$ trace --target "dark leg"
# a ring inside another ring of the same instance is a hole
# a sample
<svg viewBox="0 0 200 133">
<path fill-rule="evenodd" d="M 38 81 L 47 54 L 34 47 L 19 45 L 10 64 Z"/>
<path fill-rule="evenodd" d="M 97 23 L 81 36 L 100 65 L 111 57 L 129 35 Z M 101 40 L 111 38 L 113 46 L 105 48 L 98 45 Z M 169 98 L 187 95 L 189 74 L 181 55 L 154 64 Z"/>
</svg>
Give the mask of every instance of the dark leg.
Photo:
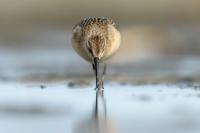
<svg viewBox="0 0 200 133">
<path fill-rule="evenodd" d="M 100 89 L 99 84 L 99 59 L 98 58 L 94 58 L 94 65 L 95 69 L 96 83 L 96 89 L 100 90 L 98 89 Z"/>
<path fill-rule="evenodd" d="M 107 68 L 105 63 L 104 65 L 102 75 L 99 75 L 99 62 L 95 63 L 95 59 L 94 61 L 94 65 L 93 63 L 92 65 L 96 78 L 96 89 L 100 90 L 103 89 L 104 89 L 104 78 L 106 74 L 106 68 Z"/>
<path fill-rule="evenodd" d="M 106 67 L 107 69 L 106 64 L 104 64 L 104 67 L 102 75 L 101 84 L 103 86 L 101 86 L 104 90 L 104 79 L 106 72 Z"/>
</svg>

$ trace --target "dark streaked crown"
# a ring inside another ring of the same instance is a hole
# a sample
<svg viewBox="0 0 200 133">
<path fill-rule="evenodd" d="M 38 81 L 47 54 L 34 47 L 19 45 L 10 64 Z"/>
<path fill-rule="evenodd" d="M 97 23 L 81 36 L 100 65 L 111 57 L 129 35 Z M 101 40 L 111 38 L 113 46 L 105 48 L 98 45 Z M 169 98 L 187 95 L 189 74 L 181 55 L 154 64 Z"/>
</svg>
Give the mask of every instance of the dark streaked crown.
<svg viewBox="0 0 200 133">
<path fill-rule="evenodd" d="M 95 17 L 93 18 L 86 18 L 84 19 L 76 25 L 73 29 L 77 26 L 84 27 L 94 24 L 101 25 L 109 25 L 107 24 L 115 25 L 115 24 L 112 19 L 103 17 Z"/>
</svg>

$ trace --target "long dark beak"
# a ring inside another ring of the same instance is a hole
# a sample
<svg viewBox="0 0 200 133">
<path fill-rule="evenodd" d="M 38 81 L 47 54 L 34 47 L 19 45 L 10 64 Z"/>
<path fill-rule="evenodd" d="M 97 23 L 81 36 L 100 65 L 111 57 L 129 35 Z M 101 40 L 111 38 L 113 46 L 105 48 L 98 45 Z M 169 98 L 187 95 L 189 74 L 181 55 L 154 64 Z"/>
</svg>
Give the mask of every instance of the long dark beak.
<svg viewBox="0 0 200 133">
<path fill-rule="evenodd" d="M 99 59 L 98 58 L 94 58 L 95 71 L 96 81 L 96 89 L 99 89 Z"/>
</svg>

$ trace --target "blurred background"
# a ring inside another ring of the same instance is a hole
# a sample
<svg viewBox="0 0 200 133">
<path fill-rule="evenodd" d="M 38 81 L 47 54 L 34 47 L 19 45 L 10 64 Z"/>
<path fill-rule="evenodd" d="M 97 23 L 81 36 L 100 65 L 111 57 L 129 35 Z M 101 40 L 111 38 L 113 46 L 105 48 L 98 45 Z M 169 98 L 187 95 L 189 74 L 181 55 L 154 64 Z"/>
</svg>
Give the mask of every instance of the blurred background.
<svg viewBox="0 0 200 133">
<path fill-rule="evenodd" d="M 71 48 L 71 28 L 82 19 L 86 17 L 102 16 L 112 18 L 116 23 L 122 35 L 122 44 L 119 52 L 108 62 L 108 77 L 112 80 L 118 80 L 124 82 L 130 81 L 133 82 L 172 82 L 199 81 L 200 49 L 200 1 L 196 0 L 185 1 L 181 0 L 116 0 L 103 0 L 99 1 L 87 0 L 82 1 L 78 0 L 22 0 L 18 1 L 14 0 L 0 0 L 0 7 L 0 78 L 4 81 L 40 81 L 44 82 L 49 81 L 64 81 L 69 78 L 77 78 L 85 76 L 92 77 L 91 66 L 77 55 Z M 80 63 L 83 67 L 80 68 Z"/>
<path fill-rule="evenodd" d="M 184 133 L 199 133 L 200 129 L 200 118 L 199 114 L 200 110 L 200 59 L 200 0 L 83 0 L 0 0 L 0 119 L 0 132 L 5 133 L 71 133 L 74 127 L 80 133 L 91 131 L 91 129 L 96 126 L 96 120 L 105 126 L 105 122 L 111 128 L 123 133 Z M 96 104 L 94 86 L 94 76 L 91 65 L 78 56 L 71 47 L 72 27 L 85 17 L 102 17 L 102 16 L 111 18 L 115 21 L 118 28 L 122 35 L 122 40 L 120 50 L 107 62 L 108 70 L 105 81 L 105 98 L 107 102 L 103 98 L 103 109 L 99 106 L 100 114 L 102 110 L 107 115 L 106 122 L 103 121 L 105 117 L 101 113 L 98 119 L 94 113 Z M 104 103 L 107 104 L 107 109 Z"/>
</svg>

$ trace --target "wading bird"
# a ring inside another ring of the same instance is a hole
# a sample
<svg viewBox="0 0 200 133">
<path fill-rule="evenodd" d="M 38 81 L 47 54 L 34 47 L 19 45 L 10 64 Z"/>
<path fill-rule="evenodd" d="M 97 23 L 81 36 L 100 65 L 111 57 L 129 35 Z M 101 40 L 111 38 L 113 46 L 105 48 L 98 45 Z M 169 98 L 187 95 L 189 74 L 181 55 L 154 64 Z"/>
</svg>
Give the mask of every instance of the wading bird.
<svg viewBox="0 0 200 133">
<path fill-rule="evenodd" d="M 103 77 L 105 73 L 106 70 L 105 61 L 113 55 L 118 49 L 120 45 L 121 37 L 120 32 L 116 29 L 115 24 L 112 20 L 107 18 L 101 17 L 96 17 L 92 18 L 88 18 L 84 19 L 76 25 L 73 29 L 72 42 L 72 46 L 78 54 L 82 57 L 87 61 L 92 64 L 93 68 L 95 72 L 96 80 L 96 88 L 99 92 L 99 90 L 103 90 Z M 100 80 L 99 69 L 99 63 L 104 63 L 104 70 L 103 75 Z"/>
</svg>

